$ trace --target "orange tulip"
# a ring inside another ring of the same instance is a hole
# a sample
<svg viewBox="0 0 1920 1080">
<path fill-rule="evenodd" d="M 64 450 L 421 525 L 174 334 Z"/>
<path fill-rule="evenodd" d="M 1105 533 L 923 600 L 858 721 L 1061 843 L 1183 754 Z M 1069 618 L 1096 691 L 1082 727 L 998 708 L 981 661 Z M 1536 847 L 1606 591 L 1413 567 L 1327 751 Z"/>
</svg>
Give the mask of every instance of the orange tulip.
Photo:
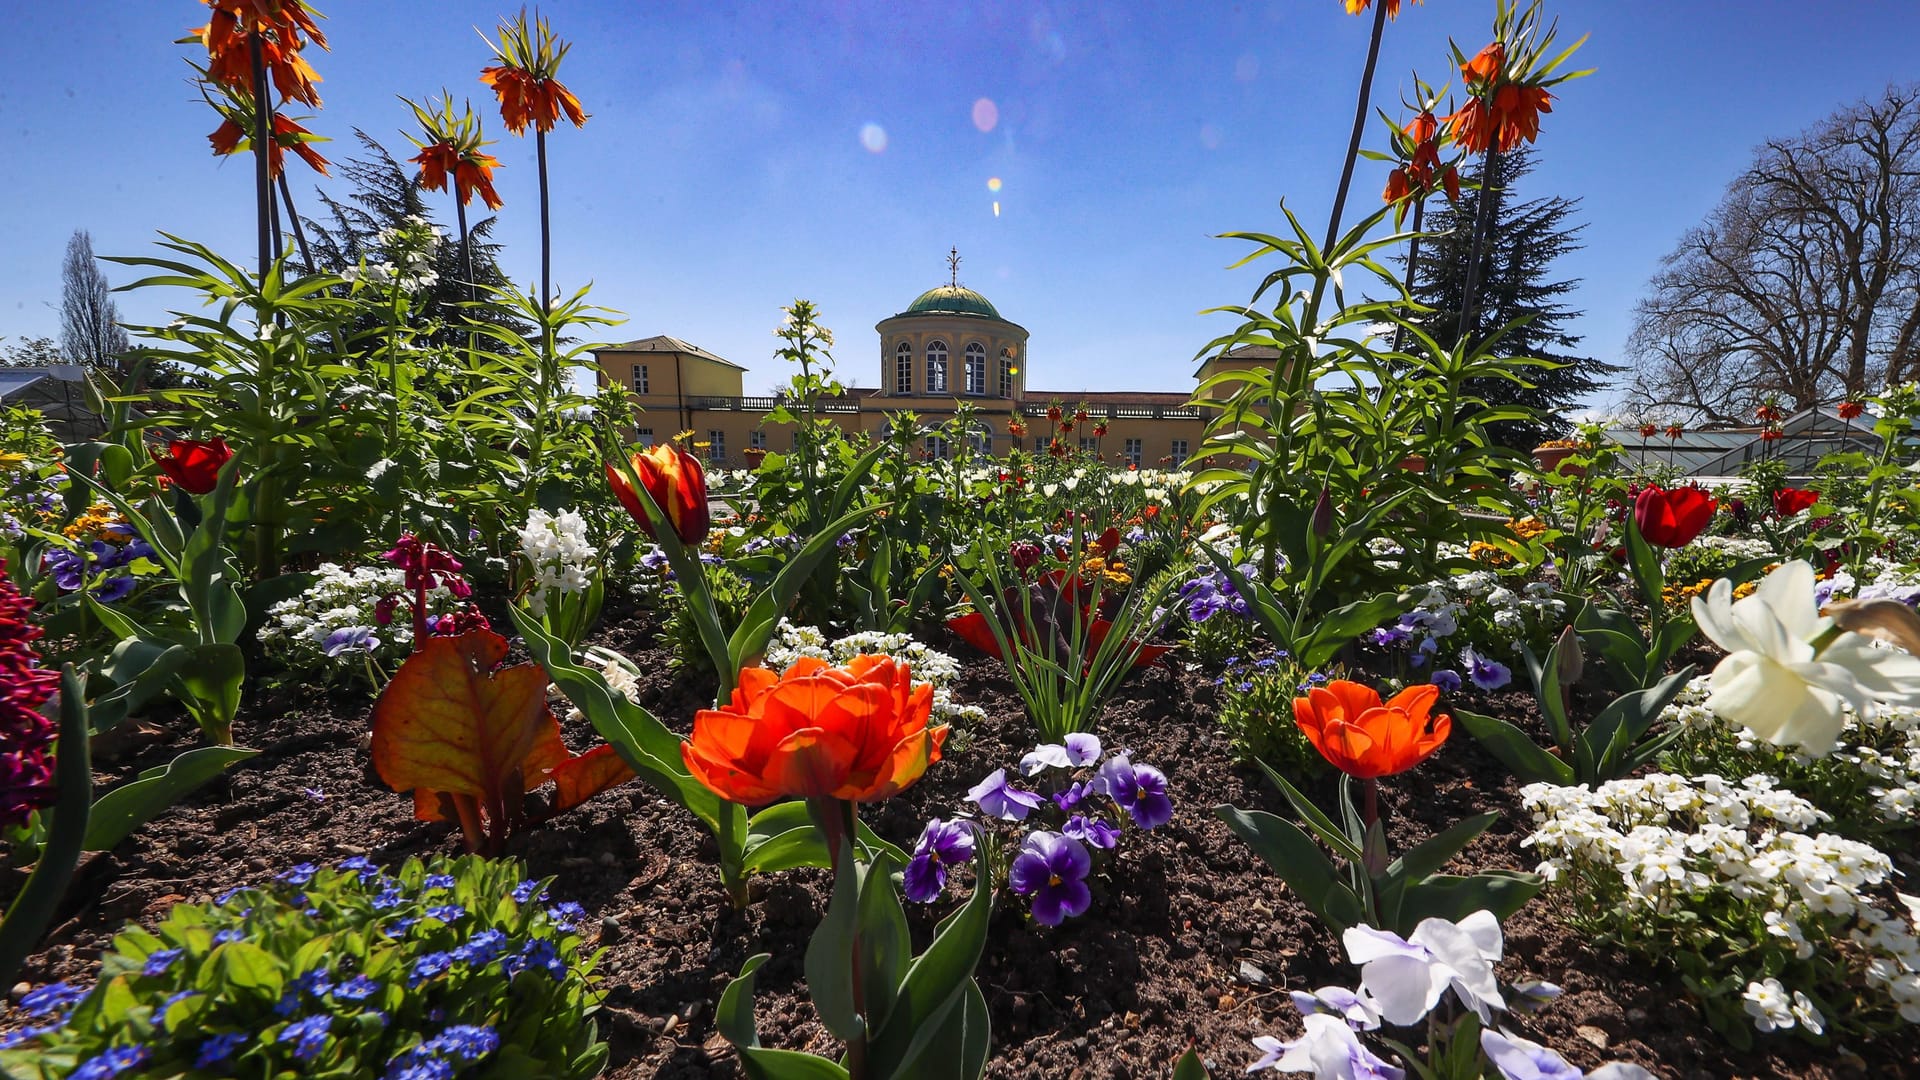
<svg viewBox="0 0 1920 1080">
<path fill-rule="evenodd" d="M 913 685 L 908 667 L 884 656 L 857 656 L 842 670 L 814 658 L 804 658 L 782 675 L 763 668 L 744 668 L 727 708 L 698 711 L 690 740 L 682 745 L 683 761 L 695 779 L 724 799 L 747 805 L 759 805 L 785 797 L 826 798 L 859 802 L 889 798 L 916 782 L 939 756 L 949 728 L 928 726 L 933 697 L 930 684 Z"/>
<path fill-rule="evenodd" d="M 697 545 L 709 534 L 711 522 L 710 508 L 704 471 L 697 458 L 675 444 L 667 443 L 633 454 L 630 461 L 633 471 L 650 497 L 672 525 L 675 535 L 686 545 Z M 605 468 L 608 480 L 617 498 L 648 536 L 657 538 L 645 508 L 623 472 L 609 463 Z"/>
<path fill-rule="evenodd" d="M 1370 779 L 1401 773 L 1419 764 L 1447 740 L 1451 725 L 1450 715 L 1430 716 L 1440 690 L 1430 684 L 1409 687 L 1384 703 L 1377 692 L 1365 685 L 1337 679 L 1294 700 L 1296 723 L 1328 762 L 1356 779 Z"/>
</svg>

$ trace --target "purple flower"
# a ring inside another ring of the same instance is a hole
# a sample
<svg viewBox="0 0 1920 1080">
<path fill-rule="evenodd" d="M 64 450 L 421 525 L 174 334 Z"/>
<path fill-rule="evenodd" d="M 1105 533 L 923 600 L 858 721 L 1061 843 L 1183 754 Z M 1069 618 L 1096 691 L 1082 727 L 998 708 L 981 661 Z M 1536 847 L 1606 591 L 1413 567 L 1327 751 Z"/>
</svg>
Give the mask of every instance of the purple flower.
<svg viewBox="0 0 1920 1080">
<path fill-rule="evenodd" d="M 1052 800 L 1061 811 L 1071 811 L 1089 795 L 1094 793 L 1091 784 L 1086 782 L 1074 782 L 1052 796 Z"/>
<path fill-rule="evenodd" d="M 182 948 L 158 949 L 147 957 L 141 972 L 143 976 L 155 977 L 165 974 L 172 965 L 185 952 Z"/>
<path fill-rule="evenodd" d="M 1091 818 L 1082 814 L 1077 814 L 1068 819 L 1063 828 L 1063 835 L 1098 849 L 1109 850 L 1116 847 L 1120 834 L 1119 828 L 1098 817 Z"/>
<path fill-rule="evenodd" d="M 1497 661 L 1482 656 L 1470 647 L 1461 653 L 1461 662 L 1468 670 L 1468 675 L 1475 686 L 1483 691 L 1497 690 L 1507 685 L 1512 677 L 1510 669 Z"/>
<path fill-rule="evenodd" d="M 119 575 L 105 578 L 91 591 L 91 595 L 99 602 L 109 604 L 116 603 L 132 593 L 136 586 L 136 579 L 131 575 Z"/>
<path fill-rule="evenodd" d="M 148 1059 L 150 1051 L 146 1045 L 112 1047 L 86 1061 L 68 1075 L 69 1080 L 108 1080 L 128 1070 L 143 1065 Z"/>
<path fill-rule="evenodd" d="M 243 1032 L 230 1032 L 212 1036 L 201 1044 L 200 1052 L 195 1063 L 195 1069 L 207 1070 L 226 1060 L 241 1046 L 248 1042 L 251 1036 Z"/>
<path fill-rule="evenodd" d="M 1380 1015 L 1370 999 L 1350 989 L 1339 986 L 1327 986 L 1311 993 L 1300 991 L 1289 992 L 1292 1002 L 1302 1016 L 1321 1014 L 1341 1016 L 1354 1030 L 1372 1030 L 1380 1027 Z"/>
<path fill-rule="evenodd" d="M 425 912 L 427 916 L 449 924 L 455 923 L 466 916 L 467 912 L 465 908 L 458 904 L 444 904 L 427 908 Z"/>
<path fill-rule="evenodd" d="M 1042 796 L 1014 788 L 1008 783 L 1006 770 L 1002 768 L 996 770 L 968 792 L 968 800 L 978 805 L 982 812 L 993 817 L 1010 821 L 1023 821 L 1033 809 L 1040 807 L 1046 801 Z"/>
<path fill-rule="evenodd" d="M 1377 628 L 1368 634 L 1370 642 L 1377 647 L 1388 648 L 1406 644 L 1411 638 L 1410 632 L 1399 626 Z"/>
<path fill-rule="evenodd" d="M 1125 753 L 1108 760 L 1101 768 L 1094 782 L 1095 790 L 1110 798 L 1130 815 L 1139 828 L 1150 830 L 1171 821 L 1173 811 L 1170 798 L 1167 794 L 1165 774 L 1150 766 L 1134 766 Z"/>
<path fill-rule="evenodd" d="M 1480 1040 L 1482 1049 L 1488 1059 L 1507 1080 L 1583 1080 L 1585 1074 L 1552 1050 L 1529 1040 L 1490 1029 L 1482 1029 Z"/>
<path fill-rule="evenodd" d="M 1090 733 L 1077 732 L 1066 735 L 1061 744 L 1041 744 L 1023 758 L 1020 764 L 1021 775 L 1031 776 L 1047 768 L 1070 768 L 1091 765 L 1099 759 L 1102 748 L 1098 737 Z"/>
<path fill-rule="evenodd" d="M 1436 669 L 1430 677 L 1430 684 L 1440 688 L 1442 692 L 1451 694 L 1459 691 L 1463 681 L 1459 673 L 1451 669 Z"/>
<path fill-rule="evenodd" d="M 64 1010 L 85 997 L 88 990 L 74 987 L 63 981 L 46 984 L 29 992 L 20 1000 L 20 1005 L 30 1017 L 39 1018 L 58 1010 Z"/>
<path fill-rule="evenodd" d="M 312 1015 L 293 1022 L 283 1029 L 276 1038 L 276 1042 L 284 1043 L 291 1041 L 295 1043 L 293 1054 L 296 1059 L 304 1061 L 312 1059 L 323 1049 L 328 1037 L 332 1020 L 330 1015 L 322 1013 Z"/>
<path fill-rule="evenodd" d="M 944 889 L 950 864 L 967 862 L 974 857 L 973 825 L 960 820 L 943 821 L 937 818 L 929 821 L 920 836 L 903 875 L 904 892 L 908 900 L 918 903 L 931 903 L 938 899 Z"/>
<path fill-rule="evenodd" d="M 1082 915 L 1091 905 L 1091 894 L 1085 880 L 1091 870 L 1091 855 L 1080 841 L 1047 831 L 1036 831 L 1028 835 L 1011 867 L 1009 881 L 1015 893 L 1032 896 L 1032 912 L 1036 921 L 1045 926 L 1057 926 L 1066 918 Z"/>
<path fill-rule="evenodd" d="M 1402 1080 L 1405 1071 L 1387 1063 L 1365 1047 L 1345 1022 L 1325 1013 L 1314 1013 L 1304 1017 L 1305 1032 L 1301 1038 L 1286 1042 L 1270 1036 L 1257 1037 L 1252 1042 L 1264 1055 L 1246 1070 L 1252 1072 L 1267 1069 L 1283 1072 L 1312 1072 L 1318 1077 L 1340 1077 L 1352 1080 Z"/>
</svg>

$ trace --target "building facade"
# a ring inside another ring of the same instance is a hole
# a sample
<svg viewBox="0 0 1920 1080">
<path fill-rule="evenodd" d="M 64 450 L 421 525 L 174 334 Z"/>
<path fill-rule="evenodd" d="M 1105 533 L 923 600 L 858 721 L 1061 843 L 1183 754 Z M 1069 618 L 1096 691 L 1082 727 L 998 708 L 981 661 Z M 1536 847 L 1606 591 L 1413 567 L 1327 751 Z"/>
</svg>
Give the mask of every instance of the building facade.
<svg viewBox="0 0 1920 1080">
<path fill-rule="evenodd" d="M 1046 413 L 1056 404 L 1069 413 L 1084 407 L 1089 419 L 1070 435 L 1073 445 L 1117 466 L 1179 466 L 1198 449 L 1204 434 L 1207 411 L 1190 404 L 1191 392 L 1029 390 L 1028 330 L 1006 318 L 981 294 L 954 282 L 925 291 L 899 313 L 878 322 L 879 386 L 855 389 L 822 403 L 822 411 L 849 433 L 882 434 L 900 412 L 913 412 L 923 427 L 936 428 L 952 419 L 962 402 L 973 408 L 975 446 L 1000 455 L 1015 447 L 1044 453 L 1053 430 Z M 745 368 L 676 338 L 657 336 L 596 351 L 600 386 L 617 385 L 631 392 L 641 409 L 636 434 L 641 442 L 661 441 L 688 430 L 715 466 L 743 467 L 765 450 L 784 451 L 792 445 L 791 430 L 765 420 L 780 399 L 743 394 Z M 1203 380 L 1224 369 L 1270 366 L 1275 355 L 1271 348 L 1243 347 L 1206 361 L 1195 375 Z M 941 457 L 950 450 L 939 435 L 928 434 L 922 449 Z M 1016 417 L 1025 430 L 1023 438 L 1014 435 Z M 1094 424 L 1104 424 L 1104 435 L 1093 435 Z"/>
</svg>

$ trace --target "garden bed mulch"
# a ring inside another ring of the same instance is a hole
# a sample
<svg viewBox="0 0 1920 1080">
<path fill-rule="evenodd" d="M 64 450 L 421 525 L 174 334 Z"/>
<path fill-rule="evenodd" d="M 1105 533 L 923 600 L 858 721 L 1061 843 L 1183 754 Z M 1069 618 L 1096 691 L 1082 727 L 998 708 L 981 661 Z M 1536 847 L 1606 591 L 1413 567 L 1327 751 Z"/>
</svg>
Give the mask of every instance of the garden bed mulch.
<svg viewBox="0 0 1920 1080">
<path fill-rule="evenodd" d="M 1254 1059 L 1253 1035 L 1299 1033 L 1286 991 L 1355 981 L 1336 940 L 1209 811 L 1220 802 L 1287 813 L 1282 799 L 1251 770 L 1237 765 L 1211 714 L 1216 690 L 1204 675 L 1165 663 L 1130 678 L 1099 724 L 1101 737 L 1168 773 L 1175 820 L 1153 834 L 1128 833 L 1089 914 L 1055 930 L 1029 925 L 1018 903 L 1001 903 L 978 975 L 993 1018 L 992 1077 L 1141 1078 L 1169 1076 L 1174 1058 L 1194 1044 L 1218 1077 L 1238 1075 Z M 612 1050 L 609 1078 L 738 1077 L 737 1060 L 712 1024 L 719 993 L 751 954 L 774 953 L 758 980 L 758 1024 L 765 1044 L 830 1053 L 835 1045 L 804 996 L 800 955 L 827 901 L 824 871 L 795 871 L 755 881 L 747 909 L 732 911 L 719 887 L 712 844 L 688 816 L 637 784 L 628 784 L 515 839 L 510 848 L 537 876 L 556 875 L 555 895 L 584 903 L 604 954 L 599 968 L 608 997 L 598 1020 Z M 240 738 L 266 752 L 81 869 L 54 930 L 23 973 L 30 982 L 91 979 L 101 951 L 125 920 L 153 924 L 177 901 L 203 901 L 229 887 L 259 881 L 297 863 L 365 854 L 382 863 L 460 849 L 450 827 L 414 822 L 409 797 L 386 790 L 369 767 L 367 701 L 280 690 L 255 701 L 239 723 Z M 1586 1069 L 1615 1058 L 1684 1078 L 1920 1075 L 1920 1029 L 1825 1051 L 1777 1039 L 1766 1054 L 1735 1052 L 1705 1026 L 1673 978 L 1566 927 L 1551 893 L 1508 921 L 1504 980 L 1545 979 L 1566 988 L 1563 998 L 1518 1026 Z M 1507 813 L 1452 869 L 1532 866 L 1512 778 L 1462 734 L 1419 769 L 1382 784 L 1396 849 L 1481 809 Z M 1032 732 L 996 662 L 976 659 L 960 679 L 957 697 L 986 707 L 989 721 L 957 737 L 919 785 L 866 813 L 880 835 L 909 846 L 926 818 L 960 810 L 968 787 L 1031 748 Z M 684 731 L 703 689 L 670 674 L 645 622 L 615 619 L 605 641 L 640 661 L 649 706 Z M 109 776 L 130 775 L 186 746 L 185 736 L 160 738 L 101 763 Z M 952 901 L 914 912 L 918 948 Z M 1513 717 L 1530 707 L 1526 695 L 1508 694 L 1489 711 Z M 577 751 L 591 744 L 591 730 L 571 724 L 566 737 Z M 963 644 L 934 643 L 967 657 Z"/>
</svg>

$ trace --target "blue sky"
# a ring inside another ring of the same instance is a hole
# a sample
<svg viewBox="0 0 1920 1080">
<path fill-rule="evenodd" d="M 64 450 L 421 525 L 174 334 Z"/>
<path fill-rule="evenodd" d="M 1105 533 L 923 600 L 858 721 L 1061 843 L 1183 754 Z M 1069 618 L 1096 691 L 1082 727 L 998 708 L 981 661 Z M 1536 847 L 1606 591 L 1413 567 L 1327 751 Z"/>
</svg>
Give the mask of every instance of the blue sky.
<svg viewBox="0 0 1920 1080">
<path fill-rule="evenodd" d="M 961 250 L 961 278 L 1030 330 L 1030 385 L 1052 389 L 1189 389 L 1194 352 L 1231 324 L 1200 309 L 1247 299 L 1257 272 L 1224 268 L 1244 250 L 1216 233 L 1282 229 L 1279 200 L 1323 224 L 1346 136 L 1368 25 L 1329 0 L 1207 5 L 839 2 L 799 5 L 550 0 L 542 8 L 574 47 L 561 74 L 593 116 L 550 137 L 557 285 L 593 284 L 595 299 L 628 315 L 611 340 L 672 333 L 750 367 L 748 393 L 785 378 L 770 358 L 779 305 L 802 295 L 822 305 L 843 379 L 871 386 L 879 376 L 876 324 L 946 277 L 947 247 Z M 1618 360 L 1644 283 L 1681 233 L 1704 215 L 1762 138 L 1797 131 L 1841 105 L 1913 76 L 1920 5 L 1895 0 L 1556 0 L 1564 39 L 1592 34 L 1579 63 L 1598 72 L 1566 87 L 1545 123 L 1529 192 L 1581 198 L 1587 248 L 1559 268 L 1585 282 L 1572 298 L 1589 353 Z M 73 0 L 12 6 L 0 45 L 0 191 L 0 337 L 56 333 L 60 259 L 71 230 L 89 228 L 99 254 L 141 253 L 162 228 L 243 258 L 251 253 L 251 173 L 242 159 L 214 160 L 203 137 L 217 124 L 186 80 L 188 47 L 172 44 L 205 10 L 189 0 Z M 311 51 L 325 104 L 307 126 L 335 138 L 322 152 L 350 157 L 355 126 L 403 153 L 410 116 L 395 95 L 470 94 L 496 144 L 508 271 L 527 281 L 538 269 L 533 143 L 506 135 L 477 72 L 489 56 L 479 37 L 507 7 L 468 0 L 319 0 L 333 52 Z M 1487 36 L 1492 0 L 1430 0 L 1389 25 L 1375 96 L 1391 107 L 1413 70 L 1443 80 L 1449 34 L 1471 53 Z M 1369 213 L 1385 180 L 1381 167 L 1362 162 L 1350 206 Z M 121 294 L 128 320 L 157 320 L 179 296 Z M 296 201 L 312 208 L 314 177 L 295 163 Z"/>
</svg>

